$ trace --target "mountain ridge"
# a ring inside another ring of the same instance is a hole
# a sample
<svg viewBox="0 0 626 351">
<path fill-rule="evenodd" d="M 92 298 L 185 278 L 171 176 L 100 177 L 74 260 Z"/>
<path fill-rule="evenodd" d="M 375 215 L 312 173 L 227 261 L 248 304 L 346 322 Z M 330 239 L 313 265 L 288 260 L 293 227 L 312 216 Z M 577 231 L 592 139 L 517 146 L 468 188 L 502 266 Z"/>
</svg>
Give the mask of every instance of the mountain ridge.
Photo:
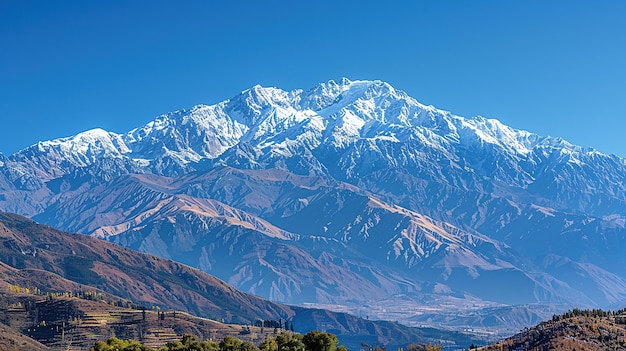
<svg viewBox="0 0 626 351">
<path fill-rule="evenodd" d="M 44 293 L 83 293 L 90 291 L 101 294 L 106 300 L 150 306 L 157 306 L 164 311 L 183 311 L 215 321 L 223 320 L 230 323 L 252 325 L 260 320 L 290 320 L 295 326 L 296 330 L 305 332 L 312 329 L 333 329 L 340 337 L 352 342 L 352 348 L 361 344 L 357 340 L 379 344 L 400 345 L 422 340 L 440 340 L 451 344 L 455 343 L 454 337 L 460 340 L 477 340 L 471 335 L 405 327 L 394 323 L 366 320 L 347 314 L 278 304 L 243 292 L 212 276 L 192 267 L 166 259 L 134 251 L 124 247 L 83 235 L 62 232 L 17 215 L 0 212 L 0 279 L 4 284 L 0 289 L 0 296 L 11 292 L 11 287 L 26 288 L 33 292 L 39 289 Z"/>
<path fill-rule="evenodd" d="M 593 308 L 626 302 L 626 259 L 620 254 L 626 247 L 626 159 L 570 144 L 561 138 L 545 137 L 509 127 L 496 120 L 481 117 L 465 118 L 421 103 L 385 82 L 344 80 L 323 82 L 308 90 L 285 90 L 255 86 L 225 101 L 164 114 L 142 126 L 121 134 L 96 130 L 31 146 L 10 156 L 0 156 L 0 209 L 14 211 L 62 229 L 102 236 L 141 250 L 180 260 L 220 275 L 222 279 L 279 300 L 318 303 L 364 303 L 392 297 L 400 301 L 403 294 L 412 294 L 410 301 L 440 298 L 458 305 L 460 297 L 490 308 L 513 304 L 538 304 L 537 313 L 546 313 L 543 304 L 579 304 Z M 215 272 L 209 257 L 222 248 L 233 271 Z M 266 254 L 287 253 L 284 260 L 271 264 L 264 258 L 254 257 L 260 243 L 267 246 Z M 294 273 L 286 262 L 294 263 L 305 282 L 322 281 L 324 286 L 304 285 L 283 278 Z M 508 299 L 500 282 L 519 288 Z M 367 287 L 365 296 L 357 296 L 355 282 Z M 238 252 L 236 243 L 247 243 L 247 252 Z M 571 263 L 557 264 L 550 257 L 561 257 Z M 316 291 L 304 300 L 298 298 L 307 290 Z M 281 289 L 264 288 L 275 282 Z M 345 279 L 331 281 L 332 273 Z"/>
</svg>

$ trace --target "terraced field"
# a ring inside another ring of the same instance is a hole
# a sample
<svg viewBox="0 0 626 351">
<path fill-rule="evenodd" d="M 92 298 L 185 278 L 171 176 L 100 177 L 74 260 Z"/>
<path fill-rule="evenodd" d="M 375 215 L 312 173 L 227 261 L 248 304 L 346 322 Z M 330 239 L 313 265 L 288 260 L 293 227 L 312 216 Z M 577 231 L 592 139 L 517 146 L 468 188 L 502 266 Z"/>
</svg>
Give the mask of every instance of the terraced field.
<svg viewBox="0 0 626 351">
<path fill-rule="evenodd" d="M 135 339 L 150 347 L 158 348 L 170 341 L 180 340 L 184 334 L 189 333 L 197 336 L 202 339 L 219 341 L 228 336 L 234 336 L 244 341 L 248 341 L 258 344 L 275 333 L 274 328 L 264 328 L 255 326 L 227 324 L 208 319 L 196 317 L 184 312 L 176 311 L 157 311 L 133 309 L 114 306 L 104 301 L 93 301 L 72 297 L 56 297 L 52 299 L 47 297 L 24 294 L 2 294 L 3 303 L 0 307 L 0 342 L 4 331 L 12 335 L 13 340 L 19 336 L 25 340 L 40 342 L 39 349 L 66 350 L 86 350 L 98 340 L 105 340 L 112 336 L 122 339 Z M 22 341 L 17 341 L 17 345 L 25 344 L 23 349 L 38 349 L 27 345 Z"/>
</svg>

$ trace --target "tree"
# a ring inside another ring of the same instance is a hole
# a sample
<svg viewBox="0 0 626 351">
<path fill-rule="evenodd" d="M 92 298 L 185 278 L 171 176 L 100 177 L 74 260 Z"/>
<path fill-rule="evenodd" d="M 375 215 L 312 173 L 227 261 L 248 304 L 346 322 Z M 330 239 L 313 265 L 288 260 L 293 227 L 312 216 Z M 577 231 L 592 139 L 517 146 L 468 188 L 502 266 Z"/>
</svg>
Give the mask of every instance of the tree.
<svg viewBox="0 0 626 351">
<path fill-rule="evenodd" d="M 188 334 L 184 334 L 181 341 L 169 342 L 159 350 L 164 351 L 220 351 L 220 347 L 218 343 L 213 341 L 204 341 L 200 342 L 196 341 L 195 336 Z"/>
<path fill-rule="evenodd" d="M 94 346 L 90 348 L 90 351 L 146 351 L 151 350 L 138 342 L 134 340 L 121 340 L 114 337 L 110 337 L 106 343 L 100 341 L 96 342 Z"/>
<path fill-rule="evenodd" d="M 240 351 L 243 342 L 240 340 L 231 336 L 226 336 L 219 344 L 220 351 Z"/>
<path fill-rule="evenodd" d="M 106 351 L 110 349 L 106 342 L 101 341 L 97 341 L 94 346 L 93 345 L 90 349 L 90 351 Z"/>
<path fill-rule="evenodd" d="M 183 350 L 185 346 L 179 341 L 169 341 L 159 350 L 164 351 L 172 351 Z"/>
<path fill-rule="evenodd" d="M 253 343 L 249 342 L 242 342 L 242 344 L 240 344 L 239 349 L 241 351 L 258 351 L 258 350 L 254 345 Z"/>
<path fill-rule="evenodd" d="M 278 351 L 278 345 L 275 339 L 271 337 L 268 337 L 264 342 L 259 345 L 259 349 L 262 351 Z"/>
<path fill-rule="evenodd" d="M 302 341 L 302 335 L 299 334 L 281 333 L 276 337 L 276 342 L 278 347 L 278 351 L 305 351 L 305 346 Z"/>
<path fill-rule="evenodd" d="M 181 341 L 184 346 L 188 347 L 193 345 L 196 341 L 195 336 L 190 334 L 184 334 L 182 337 Z"/>
<path fill-rule="evenodd" d="M 338 340 L 334 334 L 313 330 L 304 335 L 302 341 L 305 346 L 307 351 L 335 351 Z"/>
<path fill-rule="evenodd" d="M 219 345 L 217 342 L 213 341 L 204 341 L 200 343 L 199 344 L 200 347 L 199 350 L 204 351 L 219 351 Z"/>
</svg>

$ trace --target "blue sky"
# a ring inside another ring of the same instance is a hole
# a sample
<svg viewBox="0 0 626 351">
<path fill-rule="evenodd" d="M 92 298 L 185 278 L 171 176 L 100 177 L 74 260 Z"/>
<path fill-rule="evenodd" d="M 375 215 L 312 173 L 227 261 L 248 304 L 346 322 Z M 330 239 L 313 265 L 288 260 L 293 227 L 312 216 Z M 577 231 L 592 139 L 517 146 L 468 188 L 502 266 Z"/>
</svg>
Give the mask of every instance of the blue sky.
<svg viewBox="0 0 626 351">
<path fill-rule="evenodd" d="M 601 151 L 626 156 L 626 112 L 626 1 L 363 1 L 116 1 L 61 1 L 0 0 L 0 110 L 1 124 L 0 151 L 7 155 L 38 141 L 60 137 L 97 127 L 121 133 L 144 124 L 160 114 L 198 104 L 214 104 L 256 84 L 286 89 L 309 88 L 319 82 L 346 77 L 353 79 L 381 79 L 425 103 L 468 117 L 478 115 L 499 119 L 510 126 L 546 135 L 561 136 L 578 145 L 595 147 Z"/>
</svg>

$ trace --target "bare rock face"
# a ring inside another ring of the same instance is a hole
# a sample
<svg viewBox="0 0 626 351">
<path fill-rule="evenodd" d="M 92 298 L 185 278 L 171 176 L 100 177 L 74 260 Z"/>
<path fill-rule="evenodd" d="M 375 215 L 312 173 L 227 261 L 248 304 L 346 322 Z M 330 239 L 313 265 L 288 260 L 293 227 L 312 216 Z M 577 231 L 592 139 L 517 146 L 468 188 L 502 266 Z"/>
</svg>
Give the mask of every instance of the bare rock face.
<svg viewBox="0 0 626 351">
<path fill-rule="evenodd" d="M 344 80 L 323 83 L 309 90 L 286 91 L 256 86 L 226 101 L 165 114 L 123 135 L 95 129 L 71 137 L 38 143 L 11 156 L 0 156 L 0 209 L 20 213 L 57 228 L 96 236 L 145 252 L 177 260 L 211 273 L 242 289 L 280 302 L 341 305 L 355 313 L 372 304 L 379 317 L 399 319 L 385 307 L 409 304 L 415 313 L 402 320 L 411 324 L 434 320 L 423 309 L 433 302 L 456 309 L 460 321 L 468 321 L 463 311 L 522 305 L 543 316 L 572 306 L 609 307 L 626 302 L 626 160 L 580 147 L 559 138 L 544 137 L 480 117 L 464 118 L 423 104 L 385 82 Z M 440 322 L 453 326 L 453 319 Z"/>
</svg>

